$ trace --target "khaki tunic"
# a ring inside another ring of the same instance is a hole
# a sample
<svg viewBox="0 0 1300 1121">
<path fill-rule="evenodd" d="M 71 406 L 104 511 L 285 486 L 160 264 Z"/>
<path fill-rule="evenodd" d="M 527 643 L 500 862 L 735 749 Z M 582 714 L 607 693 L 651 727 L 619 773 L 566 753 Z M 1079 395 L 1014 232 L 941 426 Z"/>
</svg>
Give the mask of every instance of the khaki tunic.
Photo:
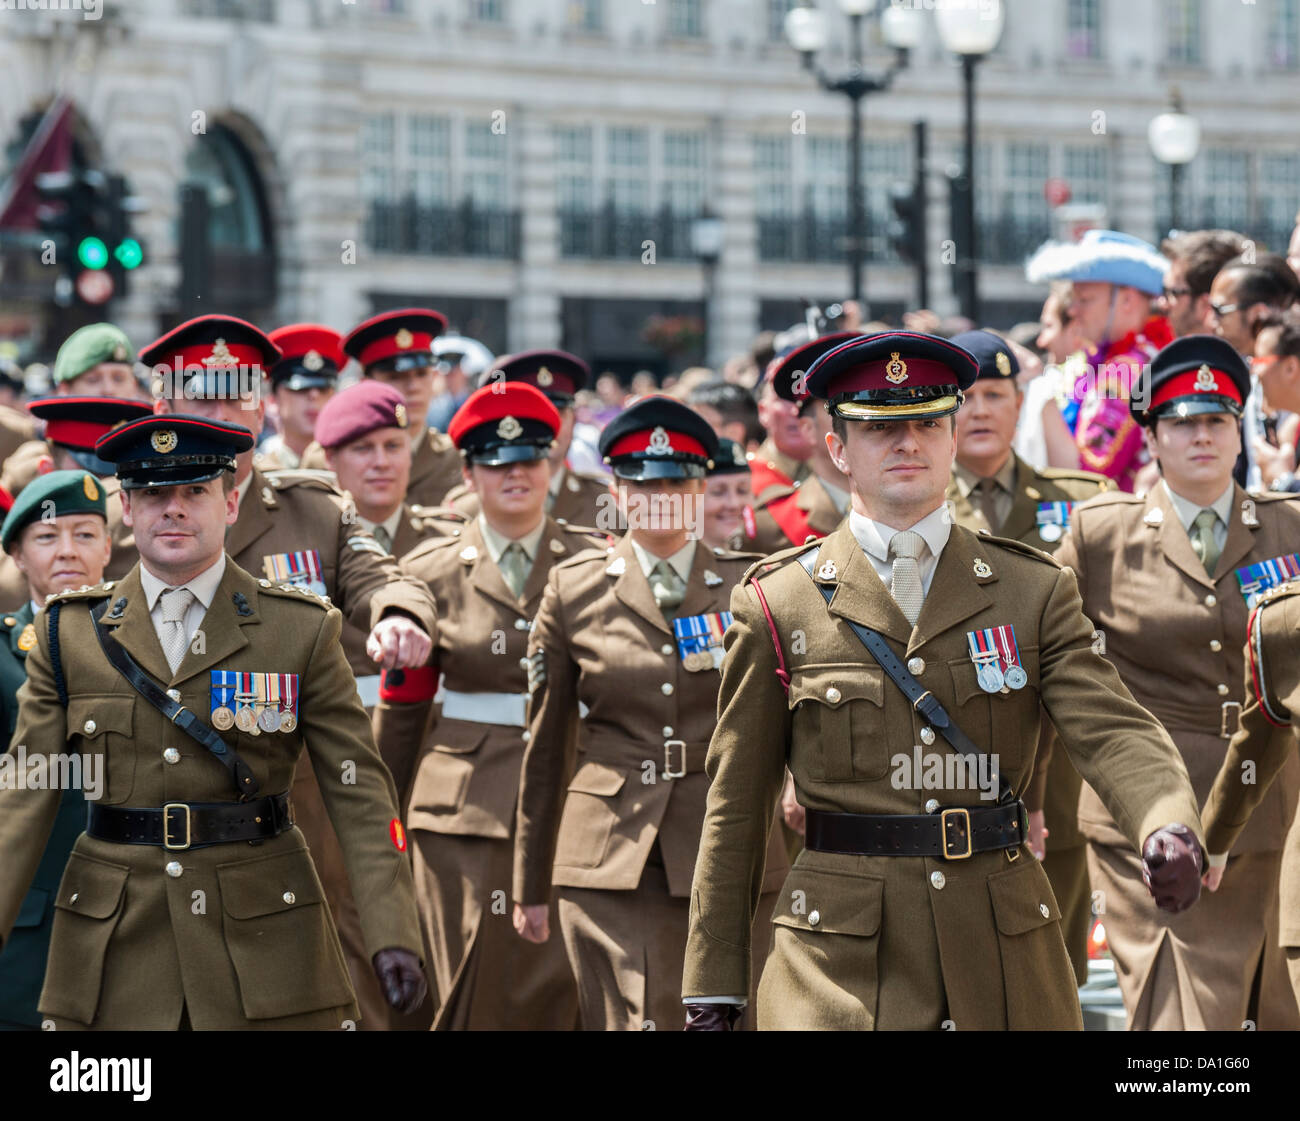
<svg viewBox="0 0 1300 1121">
<path fill-rule="evenodd" d="M 65 710 L 55 690 L 44 611 L 35 621 L 39 644 L 30 652 L 15 741 L 31 750 L 78 752 L 103 761 L 104 805 L 158 807 L 169 801 L 235 802 L 230 773 L 138 695 L 101 654 L 87 609 L 98 599 L 126 600 L 120 621 L 104 616 L 119 642 L 153 678 L 179 691 L 183 705 L 204 717 L 210 710 L 210 670 L 299 674 L 299 725 L 293 733 L 223 733 L 253 770 L 263 795 L 286 791 L 304 746 L 326 778 L 321 787 L 359 897 L 367 954 L 394 947 L 422 952 L 407 857 L 390 839 L 390 823 L 397 813 L 394 785 L 380 760 L 339 645 L 340 615 L 311 593 L 263 585 L 230 561 L 203 623 L 203 654 L 190 649 L 173 676 L 158 642 L 137 567 L 122 582 L 60 596 L 59 644 L 70 699 Z M 158 848 L 79 837 L 60 885 L 40 1012 L 60 1028 L 176 1030 L 185 1014 L 195 1029 L 336 1028 L 356 1019 L 357 1010 L 335 930 L 304 837 L 295 827 L 258 845 L 226 844 L 168 853 Z M 12 788 L 0 792 L 0 936 L 7 937 L 59 806 L 60 792 Z M 252 613 L 238 615 L 234 596 L 241 595 Z M 162 758 L 168 746 L 181 753 L 176 765 Z M 163 872 L 171 859 L 181 864 L 179 877 Z"/>
<path fill-rule="evenodd" d="M 717 709 L 718 674 L 712 669 L 685 670 L 670 628 L 656 602 L 628 537 L 606 550 L 586 552 L 553 567 L 530 640 L 529 725 L 519 799 L 514 868 L 514 900 L 526 904 L 544 903 L 558 887 L 560 925 L 578 984 L 584 1029 L 681 1028 L 680 985 L 690 885 L 699 846 L 708 782 L 702 767 Z M 697 544 L 684 600 L 675 613 L 678 618 L 727 610 L 728 595 L 753 557 Z M 769 892 L 785 876 L 786 860 L 768 805 L 762 824 L 763 844 L 756 856 L 758 884 Z M 571 753 L 579 722 L 578 703 L 587 706 L 576 763 Z M 685 775 L 666 778 L 667 767 Z"/>
<path fill-rule="evenodd" d="M 1138 701 L 1163 723 L 1179 749 L 1199 802 L 1205 799 L 1235 731 L 1242 704 L 1243 654 L 1248 611 L 1234 570 L 1294 551 L 1300 538 L 1300 501 L 1285 495 L 1250 494 L 1234 486 L 1231 522 L 1213 577 L 1206 573 L 1162 483 L 1144 498 L 1123 493 L 1105 494 L 1074 509 L 1071 531 L 1056 556 L 1076 571 L 1085 611 L 1104 637 L 1105 653 Z M 1292 759 L 1235 845 L 1229 873 L 1230 892 L 1204 893 L 1197 907 L 1176 916 L 1158 910 L 1132 886 L 1138 867 L 1121 831 L 1093 790 L 1083 789 L 1079 807 L 1079 825 L 1089 844 L 1090 870 L 1132 1028 L 1238 1028 L 1249 1018 L 1262 1027 L 1300 1027 L 1277 938 L 1276 909 L 1281 856 L 1300 792 L 1300 761 Z M 1250 1000 L 1256 972 L 1263 969 L 1259 1002 Z"/>
<path fill-rule="evenodd" d="M 900 768 L 913 757 L 923 723 L 846 624 L 854 620 L 880 632 L 898 657 L 922 660 L 913 671 L 979 748 L 998 754 L 1002 776 L 1019 795 L 1031 780 L 1041 707 L 1046 707 L 1076 768 L 1101 791 L 1135 849 L 1155 829 L 1176 820 L 1200 833 L 1194 794 L 1169 734 L 1130 696 L 1113 667 L 1094 652 L 1073 576 L 1048 556 L 1018 543 L 952 527 L 915 628 L 909 624 L 846 525 L 819 542 L 818 582 L 835 590 L 829 606 L 791 550 L 767 559 L 758 569 L 792 679 L 788 696 L 779 682 L 772 639 L 752 588 L 742 585 L 733 594 L 717 726 L 708 754 L 708 809 L 695 876 L 683 995 L 740 997 L 749 990 L 750 924 L 759 892 L 767 823 L 788 763 L 802 805 L 827 812 L 920 814 L 931 797 L 946 806 L 979 805 L 978 793 L 947 781 L 924 789 Z M 861 856 L 803 850 L 780 891 L 772 946 L 758 994 L 759 1028 L 938 1028 L 947 1020 L 958 1030 L 1080 1028 L 1081 1017 L 1074 979 L 1059 928 L 1060 914 L 1044 871 L 1024 846 L 957 859 Z M 989 695 L 979 687 L 967 647 L 968 629 L 1013 625 L 1029 684 L 1006 694 Z M 950 749 L 937 739 L 931 751 L 943 757 Z"/>
<path fill-rule="evenodd" d="M 765 492 L 766 497 L 761 503 L 756 499 L 754 510 L 756 533 L 754 539 L 744 539 L 744 548 L 756 553 L 767 555 L 795 545 L 802 545 L 807 536 L 824 537 L 837 527 L 846 515 L 841 513 L 818 476 L 810 473 L 802 480 L 787 488 L 775 486 L 768 487 Z M 792 541 L 774 515 L 773 508 L 793 506 L 788 519 L 806 527 L 806 533 L 797 541 Z"/>
<path fill-rule="evenodd" d="M 462 481 L 461 458 L 450 438 L 438 430 L 425 427 L 413 448 L 411 471 L 405 500 L 410 505 L 435 506 L 444 503 L 446 494 Z M 324 452 L 314 441 L 304 452 L 301 463 L 303 469 L 328 470 Z"/>
<path fill-rule="evenodd" d="M 1044 715 L 1033 781 L 1025 799 L 1030 810 L 1042 810 L 1049 834 L 1043 865 L 1062 911 L 1062 931 L 1079 986 L 1087 981 L 1087 941 L 1092 918 L 1084 839 L 1076 822 L 1081 779 L 1064 751 L 1054 750 L 1054 731 Z M 976 532 L 992 532 L 1053 554 L 1061 542 L 1043 537 L 1036 518 L 1039 502 L 1083 502 L 1112 486 L 1107 477 L 1085 471 L 1049 468 L 1037 471 L 1013 452 L 1015 487 L 1011 508 L 1002 527 L 990 527 L 982 511 L 963 494 L 954 474 L 946 493 L 954 523 Z"/>
</svg>

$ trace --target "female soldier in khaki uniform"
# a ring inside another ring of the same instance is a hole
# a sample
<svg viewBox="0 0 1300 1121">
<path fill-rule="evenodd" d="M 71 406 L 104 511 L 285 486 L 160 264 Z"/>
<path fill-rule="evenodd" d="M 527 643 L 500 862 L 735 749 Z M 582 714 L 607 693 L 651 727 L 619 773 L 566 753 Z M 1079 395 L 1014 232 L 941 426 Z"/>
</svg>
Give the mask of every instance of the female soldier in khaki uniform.
<svg viewBox="0 0 1300 1121">
<path fill-rule="evenodd" d="M 402 704 L 390 682 L 383 685 L 376 724 L 381 751 L 393 758 L 406 743 L 421 744 L 406 821 L 413 839 L 417 901 L 439 1000 L 434 1029 L 573 1029 L 577 1021 L 576 989 L 562 945 L 523 945 L 514 935 L 506 902 L 511 870 L 515 806 L 525 742 L 527 632 L 554 564 L 606 541 L 591 532 L 565 527 L 544 514 L 550 471 L 547 458 L 560 426 L 559 413 L 538 389 L 516 381 L 476 390 L 454 416 L 448 432 L 465 459 L 465 482 L 479 500 L 479 513 L 454 534 L 423 543 L 403 558 L 403 568 L 428 584 L 441 608 L 433 662 L 444 678 L 441 710 L 431 713 L 431 699 Z"/>
<path fill-rule="evenodd" d="M 703 764 L 716 714 L 722 636 L 730 593 L 754 557 L 704 545 L 693 538 L 706 470 L 718 447 L 713 430 L 687 406 L 665 398 L 647 396 L 606 426 L 599 444 L 619 483 L 618 498 L 630 532 L 606 552 L 588 552 L 554 566 L 529 643 L 529 733 L 520 791 L 514 879 L 515 927 L 528 941 L 545 942 L 550 935 L 548 901 L 554 884 L 561 933 L 578 985 L 582 1026 L 586 1029 L 679 1029 L 684 1019 L 680 996 L 691 883 L 709 786 Z M 765 922 L 787 865 L 776 831 L 770 831 L 763 905 Z M 585 712 L 576 766 L 572 749 L 582 706 Z"/>
</svg>

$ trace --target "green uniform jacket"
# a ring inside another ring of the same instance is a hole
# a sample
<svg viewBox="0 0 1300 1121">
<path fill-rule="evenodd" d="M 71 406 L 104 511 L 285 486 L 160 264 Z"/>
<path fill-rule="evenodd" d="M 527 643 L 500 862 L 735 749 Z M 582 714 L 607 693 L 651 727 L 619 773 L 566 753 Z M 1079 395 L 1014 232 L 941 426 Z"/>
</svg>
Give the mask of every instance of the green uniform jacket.
<svg viewBox="0 0 1300 1121">
<path fill-rule="evenodd" d="M 157 808 L 170 801 L 234 802 L 233 782 L 225 767 L 139 696 L 102 655 L 88 611 L 99 599 L 113 599 L 103 623 L 151 676 L 175 690 L 185 708 L 209 716 L 211 670 L 298 674 L 298 725 L 294 731 L 251 735 L 233 728 L 222 735 L 250 765 L 264 795 L 287 791 L 301 750 L 308 750 L 354 886 L 367 953 L 394 946 L 422 953 L 410 873 L 392 779 L 381 762 L 340 643 L 340 613 L 314 594 L 255 579 L 229 559 L 218 590 L 176 674 L 171 674 L 150 618 L 137 565 L 122 582 L 60 595 L 59 640 L 69 703 L 59 704 L 43 613 L 36 620 L 38 645 L 30 651 L 15 742 L 40 753 L 77 753 L 88 758 L 104 805 Z M 301 832 L 293 828 L 270 840 L 168 852 L 156 846 L 119 844 L 80 835 L 58 888 L 48 968 L 38 1007 L 59 1028 L 175 1029 L 184 1006 L 195 1029 L 339 1027 L 356 1016 L 353 993 L 325 898 Z M 0 938 L 8 939 L 57 814 L 60 793 L 29 787 L 0 790 Z"/>
</svg>

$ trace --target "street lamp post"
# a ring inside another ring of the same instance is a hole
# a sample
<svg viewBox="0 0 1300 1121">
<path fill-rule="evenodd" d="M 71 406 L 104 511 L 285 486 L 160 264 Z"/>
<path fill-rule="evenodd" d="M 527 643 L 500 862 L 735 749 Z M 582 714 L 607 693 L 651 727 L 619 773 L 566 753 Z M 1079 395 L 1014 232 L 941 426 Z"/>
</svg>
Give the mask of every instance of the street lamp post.
<svg viewBox="0 0 1300 1121">
<path fill-rule="evenodd" d="M 796 7 L 788 13 L 785 22 L 786 37 L 823 89 L 847 96 L 850 104 L 848 145 L 849 171 L 848 207 L 849 227 L 848 246 L 852 297 L 861 306 L 863 319 L 868 317 L 864 296 L 863 276 L 866 251 L 867 217 L 862 195 L 861 158 L 863 125 L 862 102 L 868 95 L 887 89 L 895 77 L 907 64 L 909 50 L 918 45 L 923 27 L 923 16 L 919 10 L 887 4 L 879 8 L 876 0 L 838 0 L 839 6 L 850 21 L 850 65 L 847 73 L 838 77 L 827 74 L 815 61 L 815 54 L 825 47 L 828 37 L 824 13 L 813 7 Z M 879 19 L 884 40 L 896 53 L 888 70 L 877 76 L 867 75 L 863 68 L 863 21 L 868 16 Z"/>
<path fill-rule="evenodd" d="M 1169 110 L 1152 118 L 1148 128 L 1148 140 L 1156 159 L 1169 167 L 1170 190 L 1169 217 L 1171 230 L 1177 230 L 1181 227 L 1180 200 L 1183 167 L 1195 157 L 1199 148 L 1200 136 L 1200 123 L 1196 118 L 1184 112 L 1180 93 L 1175 87 L 1171 92 Z"/>
<path fill-rule="evenodd" d="M 959 248 L 959 301 L 962 314 L 978 326 L 980 319 L 978 291 L 978 240 L 975 216 L 975 176 L 976 154 L 975 118 L 975 79 L 977 63 L 995 48 L 1003 30 L 1005 15 L 1001 0 L 992 0 L 988 3 L 937 8 L 935 14 L 937 27 L 943 46 L 961 57 L 964 99 L 964 172 L 967 189 L 960 195 L 964 211 L 959 224 L 954 217 L 954 225 L 966 230 L 965 245 Z"/>
<path fill-rule="evenodd" d="M 711 350 L 714 333 L 711 328 L 716 266 L 721 256 L 725 232 L 723 220 L 706 209 L 692 221 L 690 228 L 690 240 L 692 252 L 701 263 L 703 270 L 704 337 L 703 346 L 706 364 L 716 366 Z"/>
</svg>

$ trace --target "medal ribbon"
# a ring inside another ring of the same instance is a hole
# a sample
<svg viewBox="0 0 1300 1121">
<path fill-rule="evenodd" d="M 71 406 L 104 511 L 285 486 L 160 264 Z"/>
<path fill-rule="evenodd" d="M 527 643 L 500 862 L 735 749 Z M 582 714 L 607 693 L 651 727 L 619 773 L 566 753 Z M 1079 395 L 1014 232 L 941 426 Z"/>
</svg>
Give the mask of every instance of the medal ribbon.
<svg viewBox="0 0 1300 1121">
<path fill-rule="evenodd" d="M 1020 664 L 1017 639 L 1016 641 L 1012 625 L 1004 625 L 993 629 L 992 636 L 1000 657 L 1004 671 Z"/>
<path fill-rule="evenodd" d="M 1262 594 L 1266 591 L 1300 576 L 1300 554 L 1289 554 L 1260 562 L 1235 570 L 1243 596 L 1246 600 L 1248 608 L 1253 608 Z"/>
<path fill-rule="evenodd" d="M 283 701 L 282 707 L 284 711 L 291 712 L 297 719 L 298 711 L 298 674 L 289 673 L 280 675 L 283 681 L 283 686 L 280 694 Z"/>
<path fill-rule="evenodd" d="M 998 652 L 994 642 L 992 629 L 984 629 L 967 633 L 968 643 L 971 659 L 977 666 L 998 661 Z"/>
<path fill-rule="evenodd" d="M 237 686 L 237 675 L 232 671 L 212 670 L 210 674 L 210 713 L 215 713 L 216 709 L 227 705 L 231 698 L 231 693 Z"/>
<path fill-rule="evenodd" d="M 1037 507 L 1036 520 L 1038 526 L 1051 525 L 1068 526 L 1069 517 L 1074 502 L 1053 502 L 1039 503 Z"/>
</svg>

